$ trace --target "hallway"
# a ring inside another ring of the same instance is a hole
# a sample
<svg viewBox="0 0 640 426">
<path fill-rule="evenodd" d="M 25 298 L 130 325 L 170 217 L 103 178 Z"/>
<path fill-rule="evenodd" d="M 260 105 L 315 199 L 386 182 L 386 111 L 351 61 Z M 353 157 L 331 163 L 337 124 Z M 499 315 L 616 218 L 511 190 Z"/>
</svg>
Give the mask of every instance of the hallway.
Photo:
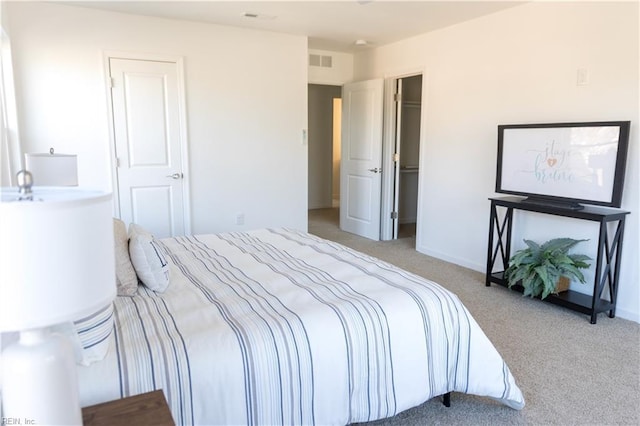
<svg viewBox="0 0 640 426">
<path fill-rule="evenodd" d="M 310 233 L 332 240 L 336 241 L 328 236 L 326 236 L 336 232 L 343 233 L 339 226 L 339 208 L 325 208 L 308 210 L 308 229 Z M 408 224 L 400 224 L 398 230 L 398 239 L 411 238 L 415 239 L 416 233 L 416 223 L 410 223 Z"/>
</svg>

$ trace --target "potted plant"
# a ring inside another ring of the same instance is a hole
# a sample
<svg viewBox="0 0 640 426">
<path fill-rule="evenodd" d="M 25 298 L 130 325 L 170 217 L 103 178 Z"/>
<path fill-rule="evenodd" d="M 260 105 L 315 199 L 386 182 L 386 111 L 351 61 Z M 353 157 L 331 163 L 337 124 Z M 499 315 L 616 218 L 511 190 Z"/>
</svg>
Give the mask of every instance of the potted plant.
<svg viewBox="0 0 640 426">
<path fill-rule="evenodd" d="M 584 240 L 577 240 L 569 238 L 555 238 L 540 245 L 530 240 L 524 240 L 528 247 L 518 251 L 509 259 L 508 266 L 504 276 L 507 280 L 509 289 L 516 284 L 520 284 L 524 289 L 523 295 L 528 296 L 545 298 L 550 294 L 555 294 L 567 289 L 571 279 L 576 279 L 582 283 L 586 282 L 584 276 L 580 270 L 591 265 L 585 262 L 592 259 L 584 254 L 568 254 L 568 250 Z M 558 289 L 558 283 L 562 276 L 564 278 L 566 289 Z"/>
</svg>

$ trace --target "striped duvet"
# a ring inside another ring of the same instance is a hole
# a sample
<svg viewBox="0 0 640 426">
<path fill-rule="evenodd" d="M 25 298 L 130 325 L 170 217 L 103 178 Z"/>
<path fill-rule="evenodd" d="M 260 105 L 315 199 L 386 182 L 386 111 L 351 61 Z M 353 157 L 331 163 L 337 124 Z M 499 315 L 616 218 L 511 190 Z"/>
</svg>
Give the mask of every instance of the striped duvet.
<svg viewBox="0 0 640 426">
<path fill-rule="evenodd" d="M 115 331 L 106 359 L 79 370 L 82 405 L 87 405 L 162 388 L 177 424 L 242 424 L 265 425 L 296 424 L 346 424 L 388 417 L 451 390 L 490 397 L 518 410 L 524 406 L 524 399 L 505 363 L 458 298 L 441 286 L 354 250 L 298 231 L 265 229 L 251 232 L 193 236 L 162 239 L 159 244 L 171 265 L 171 281 L 168 290 L 160 295 L 141 286 L 135 297 L 119 297 L 115 303 Z"/>
</svg>

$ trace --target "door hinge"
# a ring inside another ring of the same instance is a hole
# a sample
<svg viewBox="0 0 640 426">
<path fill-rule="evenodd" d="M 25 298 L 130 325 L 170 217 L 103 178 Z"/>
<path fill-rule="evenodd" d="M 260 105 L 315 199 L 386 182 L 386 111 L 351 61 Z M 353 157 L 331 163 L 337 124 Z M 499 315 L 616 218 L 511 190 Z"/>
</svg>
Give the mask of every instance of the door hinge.
<svg viewBox="0 0 640 426">
<path fill-rule="evenodd" d="M 400 93 L 395 93 L 394 96 L 394 101 L 397 102 L 401 102 L 402 100 L 402 94 Z"/>
<path fill-rule="evenodd" d="M 391 212 L 391 219 L 397 219 L 398 217 L 398 212 L 394 211 L 395 212 Z"/>
<path fill-rule="evenodd" d="M 393 156 L 393 160 L 396 164 L 399 160 L 399 153 L 394 153 Z"/>
<path fill-rule="evenodd" d="M 116 157 L 115 162 L 116 168 L 119 168 L 120 166 L 120 161 L 119 157 Z"/>
<path fill-rule="evenodd" d="M 115 86 L 115 79 L 113 77 L 109 77 L 109 88 L 114 88 Z"/>
</svg>

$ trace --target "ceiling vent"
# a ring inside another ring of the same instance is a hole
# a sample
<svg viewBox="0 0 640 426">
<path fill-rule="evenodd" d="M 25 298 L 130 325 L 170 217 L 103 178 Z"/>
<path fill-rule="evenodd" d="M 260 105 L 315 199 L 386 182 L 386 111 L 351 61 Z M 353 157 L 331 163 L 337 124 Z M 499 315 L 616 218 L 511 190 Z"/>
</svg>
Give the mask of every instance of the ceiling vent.
<svg viewBox="0 0 640 426">
<path fill-rule="evenodd" d="M 332 67 L 332 56 L 324 55 L 310 54 L 309 57 L 309 65 L 312 66 L 330 68 Z"/>
<path fill-rule="evenodd" d="M 274 15 L 269 15 L 260 13 L 250 12 L 242 12 L 241 15 L 242 17 L 250 19 L 270 20 L 274 20 L 278 17 Z"/>
</svg>

